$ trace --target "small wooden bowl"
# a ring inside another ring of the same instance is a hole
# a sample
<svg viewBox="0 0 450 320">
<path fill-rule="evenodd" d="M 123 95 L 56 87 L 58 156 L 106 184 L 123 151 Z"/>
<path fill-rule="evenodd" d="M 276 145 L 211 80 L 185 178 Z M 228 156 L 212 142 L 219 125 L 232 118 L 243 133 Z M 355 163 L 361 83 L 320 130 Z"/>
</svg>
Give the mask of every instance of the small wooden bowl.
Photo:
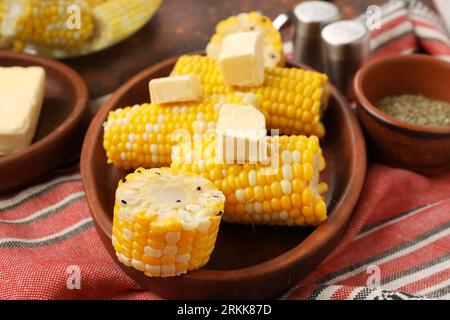
<svg viewBox="0 0 450 320">
<path fill-rule="evenodd" d="M 100 110 L 90 125 L 83 147 L 81 161 L 81 170 L 88 203 L 99 234 L 106 248 L 118 265 L 131 277 L 145 287 L 166 298 L 191 299 L 213 299 L 228 298 L 251 299 L 276 297 L 297 284 L 299 280 L 313 270 L 337 244 L 343 233 L 362 189 L 366 168 L 366 153 L 364 140 L 358 123 L 341 94 L 333 87 L 329 109 L 326 114 L 325 123 L 328 133 L 323 145 L 328 167 L 322 178 L 329 183 L 328 203 L 329 219 L 317 228 L 255 226 L 222 223 L 214 251 L 208 264 L 201 269 L 180 277 L 162 278 L 151 278 L 118 262 L 111 241 L 113 208 L 115 191 L 118 180 L 125 176 L 126 172 L 107 164 L 105 152 L 102 145 L 103 131 L 102 125 L 110 111 L 117 108 L 149 101 L 148 84 L 150 79 L 167 76 L 178 58 L 171 58 L 141 72 L 119 88 L 106 104 Z M 291 62 L 287 66 L 294 67 L 300 66 Z"/>
<path fill-rule="evenodd" d="M 446 62 L 424 55 L 402 55 L 379 59 L 364 66 L 358 71 L 354 81 L 354 88 L 356 97 L 358 101 L 358 115 L 369 138 L 375 155 L 388 164 L 405 168 L 423 173 L 438 173 L 450 169 L 450 127 L 425 127 L 413 125 L 397 119 L 383 112 L 375 106 L 376 102 L 388 95 L 403 94 L 419 94 L 432 98 L 450 102 L 450 64 Z"/>
<path fill-rule="evenodd" d="M 46 80 L 44 101 L 35 136 L 31 145 L 11 154 L 0 157 L 0 192 L 6 192 L 31 182 L 55 168 L 75 153 L 79 151 L 84 133 L 88 123 L 88 107 L 89 95 L 85 83 L 75 71 L 59 62 L 47 58 L 6 51 L 0 51 L 0 66 L 42 66 L 46 72 Z"/>
</svg>

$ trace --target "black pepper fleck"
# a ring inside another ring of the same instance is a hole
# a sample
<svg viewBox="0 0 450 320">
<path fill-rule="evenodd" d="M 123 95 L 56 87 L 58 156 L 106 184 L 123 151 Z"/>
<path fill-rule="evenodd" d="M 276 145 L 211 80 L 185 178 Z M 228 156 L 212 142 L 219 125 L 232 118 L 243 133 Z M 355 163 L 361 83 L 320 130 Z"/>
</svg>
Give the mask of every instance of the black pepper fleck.
<svg viewBox="0 0 450 320">
<path fill-rule="evenodd" d="M 127 201 L 123 200 L 121 200 L 121 203 L 126 205 L 127 203 Z"/>
<path fill-rule="evenodd" d="M 124 183 L 127 181 L 126 178 L 122 178 L 121 182 L 122 181 Z"/>
<path fill-rule="evenodd" d="M 160 175 L 162 174 L 159 172 L 155 172 L 155 174 Z"/>
<path fill-rule="evenodd" d="M 176 200 L 177 203 L 180 203 L 182 201 L 180 200 Z"/>
<path fill-rule="evenodd" d="M 224 211 L 220 210 L 217 215 L 218 216 L 220 216 L 224 213 L 222 212 Z"/>
<path fill-rule="evenodd" d="M 198 185 L 197 190 L 200 191 L 201 189 L 200 185 L 199 187 Z"/>
</svg>

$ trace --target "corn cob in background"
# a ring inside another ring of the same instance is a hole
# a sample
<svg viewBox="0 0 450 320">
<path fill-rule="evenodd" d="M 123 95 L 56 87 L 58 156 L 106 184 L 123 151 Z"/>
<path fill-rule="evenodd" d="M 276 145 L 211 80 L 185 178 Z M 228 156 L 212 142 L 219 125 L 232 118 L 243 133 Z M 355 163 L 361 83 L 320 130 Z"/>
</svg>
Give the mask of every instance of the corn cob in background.
<svg viewBox="0 0 450 320">
<path fill-rule="evenodd" d="M 118 42 L 122 40 L 141 28 L 154 14 L 161 4 L 161 0 L 110 0 L 102 4 L 98 5 L 93 8 L 93 14 L 96 26 L 96 32 L 90 48 L 92 50 L 99 50 Z"/>
<path fill-rule="evenodd" d="M 1 47 L 9 47 L 19 51 L 26 51 L 60 58 L 85 54 L 103 49 L 112 45 L 131 35 L 147 23 L 160 5 L 162 0 L 31 0 L 0 0 L 0 17 L 3 12 L 1 31 Z M 70 29 L 66 25 L 73 12 L 67 9 L 74 5 L 80 7 L 80 28 Z M 2 11 L 1 5 L 5 6 Z"/>
<path fill-rule="evenodd" d="M 4 15 L 2 20 L 1 31 L 2 36 L 14 43 L 32 44 L 52 48 L 61 48 L 85 45 L 90 39 L 94 32 L 94 25 L 90 5 L 84 0 L 64 0 L 52 1 L 30 0 L 3 0 L 4 10 Z M 68 17 L 67 8 L 72 5 L 77 5 L 80 9 L 80 28 L 69 29 L 67 26 Z"/>
<path fill-rule="evenodd" d="M 86 0 L 88 4 L 92 7 L 94 7 L 100 4 L 104 3 L 108 1 L 111 1 L 109 0 Z"/>
<path fill-rule="evenodd" d="M 210 57 L 217 60 L 221 50 L 223 40 L 228 34 L 240 32 L 253 31 L 258 31 L 262 33 L 264 38 L 264 58 L 266 67 L 284 66 L 285 60 L 283 52 L 283 47 L 281 35 L 273 26 L 271 19 L 257 12 L 249 12 L 230 17 L 221 21 L 217 24 L 215 32 L 207 46 L 206 50 L 208 57 Z"/>
<path fill-rule="evenodd" d="M 4 11 L 4 4 L 3 0 L 0 0 L 0 24 L 3 19 Z"/>
<path fill-rule="evenodd" d="M 316 135 L 321 139 L 325 134 L 325 129 L 320 120 L 322 113 L 327 106 L 329 95 L 329 90 L 327 86 L 328 79 L 325 74 L 296 68 L 266 68 L 265 75 L 265 81 L 262 86 L 245 88 L 237 88 L 225 85 L 216 61 L 207 57 L 198 55 L 184 55 L 178 60 L 171 75 L 195 74 L 199 77 L 204 94 L 221 94 L 233 92 L 237 90 L 254 93 L 257 97 L 257 104 L 263 112 L 267 113 L 266 121 L 268 129 L 279 129 L 281 134 L 297 134 Z"/>
<path fill-rule="evenodd" d="M 0 36 L 1 34 L 1 24 L 3 20 L 4 12 L 4 4 L 3 0 L 0 0 Z M 0 38 L 0 48 L 7 48 L 8 44 L 8 41 L 7 41 L 1 37 Z"/>
<path fill-rule="evenodd" d="M 223 220 L 228 222 L 293 226 L 318 225 L 327 218 L 325 201 L 322 195 L 326 192 L 328 187 L 325 183 L 320 183 L 319 174 L 326 166 L 319 143 L 319 139 L 315 136 L 281 136 L 267 137 L 271 162 L 267 164 L 226 164 L 216 160 L 216 137 L 212 136 L 208 142 L 202 144 L 199 151 L 187 142 L 179 144 L 173 148 L 171 168 L 192 172 L 212 181 L 217 188 L 223 192 L 226 198 L 225 209 Z M 196 151 L 201 153 L 203 157 L 199 160 L 194 160 Z"/>
<path fill-rule="evenodd" d="M 112 242 L 119 260 L 127 266 L 131 266 L 151 277 L 161 277 L 181 275 L 188 271 L 198 269 L 207 263 L 214 247 L 224 207 L 224 196 L 211 182 L 199 176 L 167 168 L 156 169 L 138 169 L 119 182 L 114 210 Z"/>
<path fill-rule="evenodd" d="M 206 97 L 199 101 L 165 105 L 151 104 L 145 104 L 113 110 L 104 125 L 104 136 L 103 145 L 106 151 L 108 162 L 125 169 L 144 167 L 169 166 L 171 159 L 171 147 L 178 142 L 172 134 L 176 129 L 184 129 L 191 134 L 200 134 L 208 128 L 214 129 L 221 106 L 227 103 L 253 103 L 256 99 L 254 94 L 232 93 L 222 96 L 218 95 Z"/>
</svg>

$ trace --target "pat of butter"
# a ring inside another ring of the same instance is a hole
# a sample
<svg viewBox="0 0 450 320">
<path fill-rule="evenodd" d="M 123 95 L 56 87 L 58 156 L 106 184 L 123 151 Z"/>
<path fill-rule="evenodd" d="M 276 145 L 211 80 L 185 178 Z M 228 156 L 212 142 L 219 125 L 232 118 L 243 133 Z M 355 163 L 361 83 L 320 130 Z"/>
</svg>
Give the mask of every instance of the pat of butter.
<svg viewBox="0 0 450 320">
<path fill-rule="evenodd" d="M 216 128 L 217 138 L 216 160 L 220 163 L 232 164 L 235 163 L 255 163 L 266 161 L 267 157 L 266 130 L 265 117 L 258 109 L 250 105 L 226 104 L 221 107 Z"/>
<path fill-rule="evenodd" d="M 45 70 L 41 67 L 0 67 L 0 155 L 8 154 L 27 146 L 32 142 L 36 129 L 41 110 L 45 88 Z"/>
<path fill-rule="evenodd" d="M 258 86 L 264 83 L 264 58 L 263 39 L 261 33 L 257 32 L 243 32 L 230 34 L 224 38 L 221 51 L 219 57 L 219 64 L 225 85 L 244 86 Z"/>
<path fill-rule="evenodd" d="M 176 76 L 154 79 L 149 82 L 149 86 L 151 101 L 153 103 L 161 104 L 186 101 L 197 100 L 202 94 L 199 79 L 195 75 L 189 74 L 188 75 Z"/>
</svg>

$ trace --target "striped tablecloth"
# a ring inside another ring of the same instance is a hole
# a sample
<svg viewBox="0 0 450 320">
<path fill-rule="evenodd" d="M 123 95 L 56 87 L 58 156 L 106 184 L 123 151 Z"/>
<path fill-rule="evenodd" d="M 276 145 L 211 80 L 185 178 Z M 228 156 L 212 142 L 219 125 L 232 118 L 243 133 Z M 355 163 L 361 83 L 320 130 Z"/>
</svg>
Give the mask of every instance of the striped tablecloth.
<svg viewBox="0 0 450 320">
<path fill-rule="evenodd" d="M 361 299 L 411 297 L 450 298 L 450 174 L 428 177 L 374 163 L 369 169 L 366 182 L 358 205 L 344 237 L 333 252 L 317 269 L 281 298 L 292 299 Z M 105 250 L 93 226 L 77 167 L 63 171 L 47 182 L 28 188 L 17 194 L 0 200 L 0 299 L 49 299 L 92 298 L 99 299 L 154 299 L 158 297 L 142 288 L 122 272 Z"/>
<path fill-rule="evenodd" d="M 437 176 L 425 176 L 375 163 L 369 168 L 365 185 L 349 226 L 343 238 L 333 251 L 316 270 L 280 298 L 285 299 L 418 299 L 435 298 L 450 299 L 450 173 Z M 155 299 L 159 297 L 141 287 L 122 272 L 105 250 L 94 228 L 83 190 L 78 164 L 70 168 L 53 172 L 46 182 L 29 187 L 15 194 L 0 196 L 0 299 Z M 410 52 L 416 50 L 419 43 L 430 53 L 445 59 L 450 55 L 445 30 L 432 19 L 418 28 L 417 16 L 423 19 L 431 14 L 418 14 L 417 8 L 412 15 L 408 10 L 384 16 L 382 31 L 374 31 L 372 46 L 376 56 L 397 52 Z M 404 28 L 405 22 L 412 28 Z"/>
</svg>

